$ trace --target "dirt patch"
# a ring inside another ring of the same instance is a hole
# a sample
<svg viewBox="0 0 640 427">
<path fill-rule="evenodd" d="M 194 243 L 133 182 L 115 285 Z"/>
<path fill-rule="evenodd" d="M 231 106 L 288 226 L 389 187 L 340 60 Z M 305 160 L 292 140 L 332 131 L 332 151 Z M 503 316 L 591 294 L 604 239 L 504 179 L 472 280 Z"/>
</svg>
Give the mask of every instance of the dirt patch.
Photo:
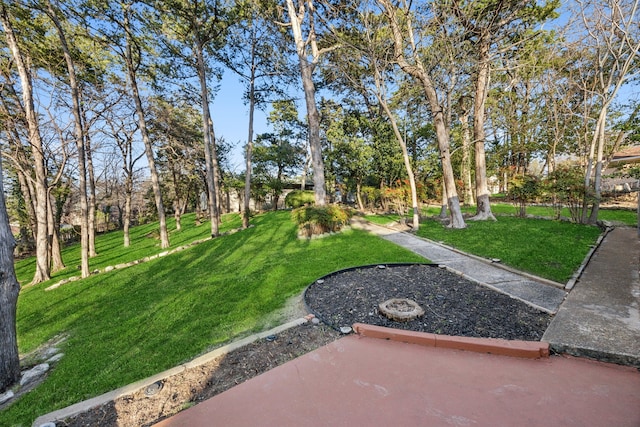
<svg viewBox="0 0 640 427">
<path fill-rule="evenodd" d="M 229 389 L 234 386 L 337 339 L 341 334 L 326 325 L 315 325 L 310 322 L 250 344 L 212 361 L 181 373 L 130 395 L 123 397 L 75 417 L 57 422 L 56 426 L 82 427 L 137 426 L 150 426 L 178 412 Z"/>
<path fill-rule="evenodd" d="M 539 340 L 552 317 L 519 301 L 481 286 L 435 266 L 414 264 L 365 267 L 336 273 L 312 284 L 305 294 L 305 301 L 310 310 L 330 326 L 309 322 L 245 346 L 209 363 L 183 372 L 162 382 L 70 419 L 58 422 L 56 426 L 148 426 L 286 362 L 333 341 L 341 335 L 335 330 L 359 322 L 395 328 L 462 336 L 533 340 Z M 409 298 L 424 308 L 425 314 L 418 319 L 405 322 L 392 321 L 378 313 L 378 304 L 392 298 Z M 292 299 L 289 304 L 297 315 L 300 308 L 300 300 Z"/>
</svg>

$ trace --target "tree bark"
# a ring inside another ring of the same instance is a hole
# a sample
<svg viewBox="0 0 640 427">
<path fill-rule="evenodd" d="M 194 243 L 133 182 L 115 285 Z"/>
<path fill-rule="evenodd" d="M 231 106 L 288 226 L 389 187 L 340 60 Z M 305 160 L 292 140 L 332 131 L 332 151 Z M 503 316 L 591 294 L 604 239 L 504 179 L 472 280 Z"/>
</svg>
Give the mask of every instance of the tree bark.
<svg viewBox="0 0 640 427">
<path fill-rule="evenodd" d="M 204 148 L 206 175 L 206 182 L 207 186 L 209 215 L 211 224 L 211 237 L 217 237 L 219 233 L 218 197 L 217 174 L 214 164 L 217 163 L 215 145 L 215 140 L 212 134 L 212 130 L 207 83 L 205 69 L 203 46 L 200 40 L 196 40 L 195 45 L 195 51 L 197 62 L 197 71 L 200 84 L 203 119 Z"/>
<path fill-rule="evenodd" d="M 7 43 L 17 67 L 21 82 L 23 102 L 24 106 L 32 157 L 32 162 L 35 174 L 36 248 L 36 270 L 31 284 L 39 283 L 50 279 L 50 266 L 48 237 L 47 198 L 48 194 L 47 187 L 47 170 L 45 165 L 44 152 L 39 127 L 38 117 L 35 109 L 30 71 L 27 67 L 24 55 L 19 46 L 7 11 L 4 2 L 0 2 L 0 19 L 4 28 Z"/>
<path fill-rule="evenodd" d="M 130 5 L 122 5 L 125 9 L 123 23 L 125 32 L 126 48 L 125 58 L 127 73 L 131 87 L 137 115 L 139 128 L 145 148 L 145 152 L 151 177 L 153 193 L 159 221 L 159 227 L 161 248 L 168 248 L 170 245 L 166 222 L 166 216 L 163 203 L 159 177 L 155 163 L 153 148 L 148 132 L 142 102 L 139 91 L 137 80 L 136 69 L 134 63 L 132 47 L 131 30 L 129 21 Z"/>
<path fill-rule="evenodd" d="M 474 122 L 473 126 L 475 155 L 475 174 L 476 196 L 477 206 L 476 215 L 470 219 L 477 220 L 496 220 L 491 210 L 486 172 L 485 133 L 484 129 L 485 121 L 485 107 L 489 83 L 490 63 L 489 42 L 488 38 L 485 34 L 481 39 L 478 47 L 479 51 L 478 68 L 476 82 L 474 104 Z"/>
<path fill-rule="evenodd" d="M 15 241 L 10 228 L 4 197 L 2 160 L 0 156 L 0 393 L 2 393 L 20 379 L 20 370 L 16 328 L 16 309 L 20 286 L 15 276 L 13 252 L 15 247 Z"/>
<path fill-rule="evenodd" d="M 249 115 L 248 134 L 245 157 L 245 180 L 244 195 L 243 218 L 243 229 L 249 228 L 250 212 L 251 182 L 253 143 L 253 128 L 255 104 L 255 85 L 254 68 L 253 65 L 249 85 Z"/>
<path fill-rule="evenodd" d="M 81 230 L 81 276 L 84 278 L 90 276 L 89 261 L 89 227 L 86 174 L 86 160 L 84 140 L 84 132 L 82 122 L 82 114 L 80 108 L 80 98 L 77 77 L 75 71 L 75 66 L 72 58 L 70 52 L 64 31 L 50 2 L 46 0 L 47 13 L 57 30 L 67 68 L 72 101 L 72 107 L 74 119 L 74 136 L 76 143 L 78 162 L 79 187 Z"/>
<path fill-rule="evenodd" d="M 286 0 L 287 7 L 299 62 L 300 71 L 305 97 L 309 130 L 308 136 L 312 162 L 315 202 L 317 206 L 326 206 L 326 197 L 324 165 L 320 135 L 320 116 L 317 108 L 315 96 L 315 86 L 313 80 L 313 72 L 318 58 L 316 45 L 311 45 L 314 52 L 314 59 L 310 62 L 307 57 L 307 43 L 303 37 L 301 25 L 306 13 L 311 17 L 313 13 L 313 0 L 306 0 L 309 7 L 305 9 L 304 0 L 300 2 L 299 13 L 297 13 L 292 0 Z M 312 25 L 308 39 L 311 43 L 315 43 L 315 33 Z"/>
<path fill-rule="evenodd" d="M 461 174 L 464 184 L 464 191 L 463 200 L 465 205 L 474 205 L 474 200 L 473 185 L 471 175 L 471 154 L 470 152 L 472 143 L 471 142 L 470 132 L 468 124 L 468 115 L 469 113 L 468 108 L 464 108 L 464 99 L 460 102 L 462 109 L 460 116 L 462 139 L 462 151 Z"/>
</svg>

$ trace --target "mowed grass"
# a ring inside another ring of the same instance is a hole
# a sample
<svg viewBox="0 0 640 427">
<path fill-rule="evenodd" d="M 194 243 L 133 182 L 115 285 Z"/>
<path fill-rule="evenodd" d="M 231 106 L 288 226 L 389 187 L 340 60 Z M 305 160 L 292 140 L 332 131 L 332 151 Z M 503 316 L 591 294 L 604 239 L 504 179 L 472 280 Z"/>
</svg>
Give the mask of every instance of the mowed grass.
<svg viewBox="0 0 640 427">
<path fill-rule="evenodd" d="M 160 253 L 167 249 L 160 248 L 158 222 L 132 227 L 130 231 L 130 237 L 131 245 L 127 248 L 123 248 L 123 231 L 119 230 L 99 235 L 96 240 L 96 248 L 97 256 L 89 260 L 91 270 L 100 269 L 105 267 L 132 261 Z M 171 249 L 191 242 L 195 240 L 207 238 L 211 236 L 211 227 L 208 221 L 196 225 L 196 214 L 187 214 L 182 217 L 182 227 L 180 231 L 176 230 L 174 217 L 168 217 L 167 222 Z M 54 273 L 53 278 L 57 281 L 72 276 L 80 275 L 79 267 L 81 263 L 79 247 L 77 243 L 63 249 L 62 253 L 66 268 L 61 271 Z M 35 271 L 35 264 L 32 259 L 26 259 L 16 262 L 16 273 L 19 281 L 24 284 L 30 283 Z M 240 227 L 242 223 L 241 217 L 237 214 L 227 214 L 222 216 L 221 223 L 219 228 L 221 233 Z"/>
<path fill-rule="evenodd" d="M 599 227 L 574 224 L 566 222 L 540 219 L 524 219 L 506 216 L 500 216 L 497 221 L 467 221 L 467 229 L 452 229 L 443 227 L 439 221 L 427 220 L 421 224 L 418 235 L 436 241 L 440 241 L 463 251 L 482 257 L 499 259 L 506 265 L 561 283 L 566 283 L 578 268 L 601 233 Z"/>
<path fill-rule="evenodd" d="M 335 270 L 358 265 L 397 262 L 424 262 L 423 258 L 384 240 L 356 229 L 318 240 L 299 240 L 289 212 L 274 212 L 252 218 L 255 227 L 205 242 L 181 252 L 125 269 L 97 275 L 64 285 L 52 291 L 43 291 L 51 282 L 23 289 L 19 297 L 17 322 L 20 351 L 25 354 L 59 334 L 68 334 L 68 339 L 62 346 L 64 356 L 43 384 L 0 413 L 0 426 L 29 426 L 37 416 L 101 394 L 175 366 L 239 336 L 265 328 L 267 315 L 282 307 L 290 296 L 300 293 L 312 281 Z M 101 254 L 112 261 L 120 258 L 123 248 L 117 245 L 117 237 L 103 235 L 99 244 Z"/>
<path fill-rule="evenodd" d="M 578 268 L 601 233 L 598 227 L 575 224 L 547 219 L 517 218 L 513 216 L 516 211 L 514 205 L 504 204 L 492 204 L 492 211 L 497 217 L 497 221 L 466 221 L 467 228 L 456 230 L 443 227 L 439 221 L 428 219 L 421 223 L 418 235 L 432 240 L 441 242 L 465 252 L 486 258 L 500 259 L 503 264 L 561 283 L 566 283 Z M 620 210 L 600 210 L 600 219 L 635 224 L 635 212 Z M 402 217 L 395 214 L 388 215 L 365 215 L 366 220 L 385 225 L 397 221 Z M 549 207 L 532 206 L 527 208 L 529 214 L 549 218 L 553 216 L 553 209 Z M 423 214 L 433 217 L 439 215 L 440 206 L 430 206 L 423 209 Z M 467 215 L 475 212 L 475 208 L 462 208 Z M 568 215 L 568 210 L 562 213 Z"/>
</svg>

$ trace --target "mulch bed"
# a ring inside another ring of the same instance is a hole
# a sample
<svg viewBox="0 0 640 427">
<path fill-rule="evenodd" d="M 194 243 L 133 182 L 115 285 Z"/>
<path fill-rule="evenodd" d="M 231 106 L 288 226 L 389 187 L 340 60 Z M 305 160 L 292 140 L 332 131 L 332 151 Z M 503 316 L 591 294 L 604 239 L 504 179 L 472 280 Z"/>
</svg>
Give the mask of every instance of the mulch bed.
<svg viewBox="0 0 640 427">
<path fill-rule="evenodd" d="M 334 273 L 314 282 L 306 291 L 305 301 L 311 311 L 324 322 L 337 329 L 350 326 L 357 322 L 400 329 L 459 336 L 500 338 L 514 340 L 540 340 L 551 319 L 551 315 L 540 311 L 520 301 L 475 283 L 437 266 L 429 264 L 410 264 L 360 267 Z M 379 313 L 378 305 L 392 298 L 407 298 L 413 300 L 426 311 L 422 317 L 406 322 L 392 321 Z"/>
</svg>

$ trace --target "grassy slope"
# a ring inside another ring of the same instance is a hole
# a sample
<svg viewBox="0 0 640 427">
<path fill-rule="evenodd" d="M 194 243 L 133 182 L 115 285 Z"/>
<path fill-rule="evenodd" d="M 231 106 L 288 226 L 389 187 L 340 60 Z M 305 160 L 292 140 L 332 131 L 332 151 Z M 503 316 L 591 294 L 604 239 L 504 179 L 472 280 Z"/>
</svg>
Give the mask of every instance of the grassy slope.
<svg viewBox="0 0 640 427">
<path fill-rule="evenodd" d="M 185 251 L 126 269 L 98 275 L 45 292 L 46 284 L 25 288 L 20 295 L 18 310 L 18 334 L 21 353 L 30 351 L 57 334 L 68 333 L 70 337 L 63 347 L 65 356 L 43 384 L 0 414 L 0 425 L 29 425 L 37 416 L 127 384 L 174 366 L 241 334 L 263 328 L 265 315 L 283 306 L 288 297 L 298 293 L 316 278 L 345 267 L 372 263 L 425 261 L 419 257 L 386 241 L 356 230 L 313 241 L 298 240 L 288 212 L 278 212 L 255 217 L 253 222 L 257 227 L 206 242 Z M 112 264 L 123 250 L 110 235 L 100 236 L 99 250 Z"/>
</svg>

